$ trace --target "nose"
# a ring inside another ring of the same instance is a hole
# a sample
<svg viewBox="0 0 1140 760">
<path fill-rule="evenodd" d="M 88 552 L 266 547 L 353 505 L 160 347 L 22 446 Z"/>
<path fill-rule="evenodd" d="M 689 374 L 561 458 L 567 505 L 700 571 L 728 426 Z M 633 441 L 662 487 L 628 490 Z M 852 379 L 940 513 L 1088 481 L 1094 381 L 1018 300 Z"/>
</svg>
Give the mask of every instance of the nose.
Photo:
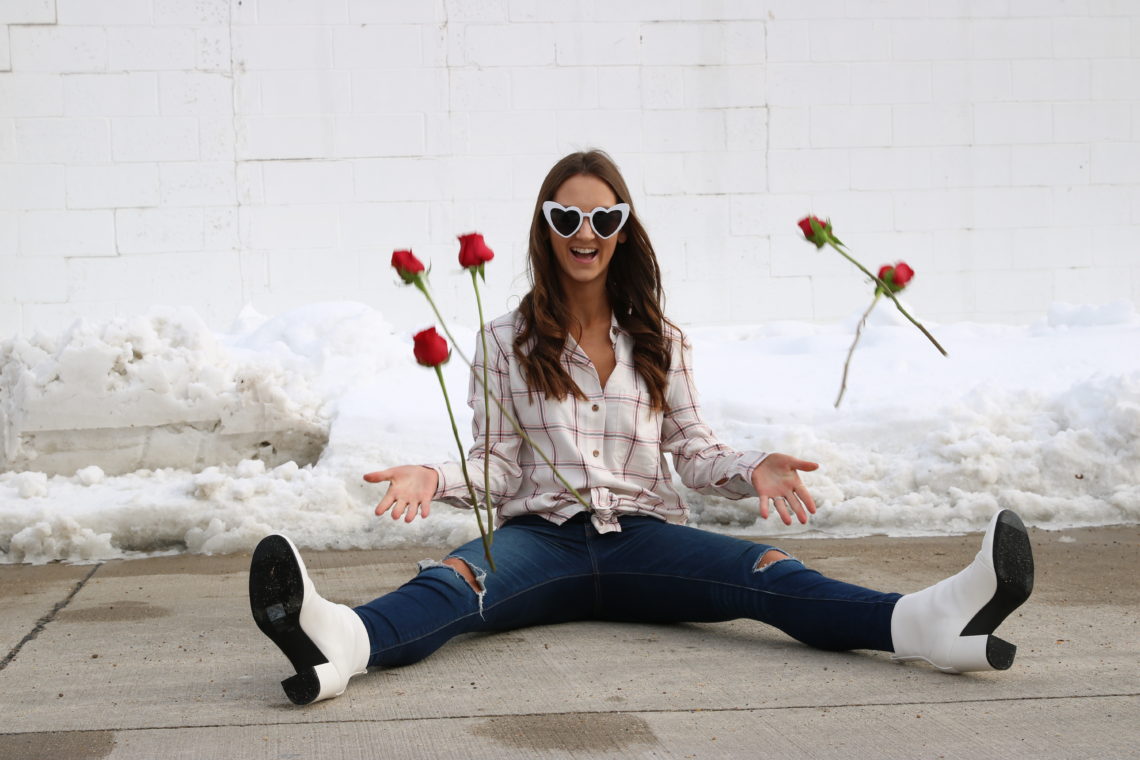
<svg viewBox="0 0 1140 760">
<path fill-rule="evenodd" d="M 576 237 L 589 241 L 595 238 L 596 234 L 593 229 L 591 219 L 587 218 L 582 220 L 583 221 L 576 235 Z"/>
</svg>

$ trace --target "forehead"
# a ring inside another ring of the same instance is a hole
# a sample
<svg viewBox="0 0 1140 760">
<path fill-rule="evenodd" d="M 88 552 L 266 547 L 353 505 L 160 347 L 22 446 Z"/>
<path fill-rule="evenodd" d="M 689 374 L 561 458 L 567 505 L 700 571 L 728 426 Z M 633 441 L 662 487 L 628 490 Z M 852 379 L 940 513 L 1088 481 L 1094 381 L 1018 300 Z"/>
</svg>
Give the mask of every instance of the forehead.
<svg viewBox="0 0 1140 760">
<path fill-rule="evenodd" d="M 577 174 L 564 181 L 555 192 L 553 200 L 565 206 L 576 206 L 586 211 L 600 206 L 609 207 L 617 203 L 617 197 L 608 184 L 596 176 L 583 174 Z"/>
</svg>

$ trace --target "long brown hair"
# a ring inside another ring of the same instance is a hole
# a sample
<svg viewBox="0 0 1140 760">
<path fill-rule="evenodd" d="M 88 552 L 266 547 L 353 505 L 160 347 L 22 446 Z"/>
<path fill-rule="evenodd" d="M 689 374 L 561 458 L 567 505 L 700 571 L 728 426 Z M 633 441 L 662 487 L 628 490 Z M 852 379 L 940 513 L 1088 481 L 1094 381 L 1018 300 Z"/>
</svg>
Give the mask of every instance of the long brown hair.
<svg viewBox="0 0 1140 760">
<path fill-rule="evenodd" d="M 546 398 L 565 399 L 568 394 L 584 399 L 584 395 L 560 360 L 572 319 L 561 284 L 559 269 L 541 205 L 551 199 L 565 180 L 577 175 L 589 175 L 604 181 L 613 191 L 619 201 L 630 204 L 629 218 L 623 229 L 626 241 L 618 243 L 607 272 L 606 292 L 618 324 L 633 337 L 634 367 L 648 388 L 652 409 L 665 410 L 665 392 L 671 352 L 666 330 L 679 335 L 679 331 L 664 317 L 661 274 L 652 244 L 634 209 L 628 188 L 617 166 L 607 154 L 597 149 L 568 155 L 554 165 L 540 187 L 531 224 L 528 251 L 528 267 L 532 288 L 519 305 L 522 327 L 514 342 L 514 349 L 532 391 L 542 392 Z"/>
</svg>

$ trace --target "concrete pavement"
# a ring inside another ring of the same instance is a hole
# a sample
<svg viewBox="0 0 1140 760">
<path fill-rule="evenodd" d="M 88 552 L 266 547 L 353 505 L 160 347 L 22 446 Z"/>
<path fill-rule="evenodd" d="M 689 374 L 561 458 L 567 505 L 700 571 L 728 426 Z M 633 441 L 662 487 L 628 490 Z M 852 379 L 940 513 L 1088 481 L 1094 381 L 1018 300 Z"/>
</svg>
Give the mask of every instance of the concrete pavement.
<svg viewBox="0 0 1140 760">
<path fill-rule="evenodd" d="M 999 629 L 1020 650 L 1010 672 L 947 676 L 921 664 L 895 664 L 883 653 L 826 653 L 812 650 L 755 621 L 667 626 L 579 623 L 460 638 L 420 664 L 356 677 L 343 697 L 302 709 L 289 704 L 277 683 L 293 671 L 251 621 L 246 595 L 248 556 L 178 556 L 87 565 L 0 566 L 0 758 L 162 758 L 705 758 L 1123 758 L 1140 756 L 1140 525 L 1058 532 L 1032 531 L 1037 569 L 1035 595 Z M 921 588 L 961 569 L 977 551 L 980 535 L 962 537 L 772 541 L 829 575 L 869 586 L 905 592 Z M 416 559 L 444 556 L 440 548 L 419 547 L 367 552 L 306 552 L 306 561 L 320 590 L 331 599 L 352 604 L 394 588 L 413 574 Z"/>
</svg>

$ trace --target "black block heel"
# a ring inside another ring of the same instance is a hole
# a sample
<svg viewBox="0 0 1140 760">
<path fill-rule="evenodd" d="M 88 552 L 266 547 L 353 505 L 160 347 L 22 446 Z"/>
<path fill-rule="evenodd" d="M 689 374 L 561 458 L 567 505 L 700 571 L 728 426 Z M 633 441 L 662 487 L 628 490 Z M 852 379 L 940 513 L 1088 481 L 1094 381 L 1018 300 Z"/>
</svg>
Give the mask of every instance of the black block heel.
<svg viewBox="0 0 1140 760">
<path fill-rule="evenodd" d="M 320 682 L 315 670 L 309 669 L 282 681 L 281 684 L 287 697 L 296 705 L 307 705 L 314 701 L 320 692 Z"/>
<path fill-rule="evenodd" d="M 1016 646 L 995 636 L 989 635 L 986 647 L 986 657 L 989 664 L 994 670 L 1008 670 L 1012 665 L 1016 652 Z"/>
</svg>

